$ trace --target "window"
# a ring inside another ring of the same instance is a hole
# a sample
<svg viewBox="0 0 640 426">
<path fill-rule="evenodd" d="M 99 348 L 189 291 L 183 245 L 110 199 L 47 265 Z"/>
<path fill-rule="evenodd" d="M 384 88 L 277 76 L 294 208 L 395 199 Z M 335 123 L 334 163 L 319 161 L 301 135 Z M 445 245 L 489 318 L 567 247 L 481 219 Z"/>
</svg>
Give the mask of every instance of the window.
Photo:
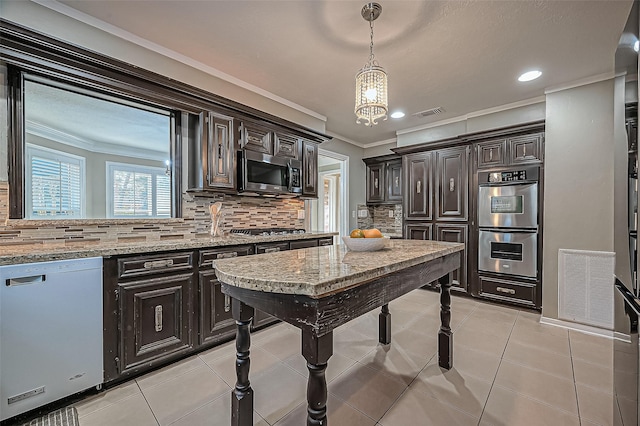
<svg viewBox="0 0 640 426">
<path fill-rule="evenodd" d="M 165 169 L 131 164 L 107 162 L 107 189 L 108 205 L 107 218 L 125 218 L 148 217 L 166 218 L 171 217 L 171 180 Z"/>
<path fill-rule="evenodd" d="M 26 219 L 41 219 L 62 218 L 75 219 L 84 217 L 85 203 L 84 193 L 85 181 L 85 158 L 63 152 L 36 146 L 26 143 L 25 185 L 26 205 Z"/>
</svg>

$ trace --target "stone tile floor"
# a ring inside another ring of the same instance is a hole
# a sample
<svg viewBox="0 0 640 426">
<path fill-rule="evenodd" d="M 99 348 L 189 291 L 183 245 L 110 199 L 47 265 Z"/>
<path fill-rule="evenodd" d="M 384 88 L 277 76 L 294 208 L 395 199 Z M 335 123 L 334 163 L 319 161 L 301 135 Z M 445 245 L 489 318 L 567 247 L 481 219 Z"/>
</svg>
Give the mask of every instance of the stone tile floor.
<svg viewBox="0 0 640 426">
<path fill-rule="evenodd" d="M 331 426 L 502 425 L 609 425 L 614 424 L 613 393 L 612 340 L 540 324 L 536 313 L 459 297 L 452 299 L 452 327 L 454 331 L 454 368 L 448 371 L 438 368 L 436 357 L 436 334 L 439 327 L 439 294 L 425 290 L 416 290 L 390 304 L 392 316 L 392 344 L 386 347 L 377 342 L 377 310 L 363 316 L 334 331 L 334 352 L 327 370 L 328 391 L 328 422 Z M 233 342 L 229 342 L 76 403 L 81 426 L 125 425 L 138 426 L 153 425 L 230 425 L 230 392 L 235 382 Z M 282 323 L 252 334 L 250 381 L 255 392 L 254 425 L 306 425 L 306 364 L 300 353 L 300 332 L 293 327 Z"/>
</svg>

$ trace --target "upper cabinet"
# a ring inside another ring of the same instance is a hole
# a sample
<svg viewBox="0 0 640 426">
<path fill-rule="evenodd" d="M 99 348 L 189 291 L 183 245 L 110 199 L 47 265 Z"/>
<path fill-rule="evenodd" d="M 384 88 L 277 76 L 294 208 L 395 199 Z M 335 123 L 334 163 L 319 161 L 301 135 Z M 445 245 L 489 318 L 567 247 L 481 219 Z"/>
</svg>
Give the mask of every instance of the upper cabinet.
<svg viewBox="0 0 640 426">
<path fill-rule="evenodd" d="M 204 169 L 204 173 L 206 176 L 206 186 L 211 189 L 230 190 L 236 190 L 236 173 L 235 160 L 236 144 L 237 138 L 235 133 L 234 118 L 226 115 L 210 112 L 206 117 L 206 122 L 204 126 L 205 134 L 203 139 L 207 141 L 204 152 L 205 161 L 203 161 Z"/>
<path fill-rule="evenodd" d="M 466 221 L 468 217 L 468 189 L 469 173 L 467 160 L 470 150 L 469 146 L 461 146 L 435 151 L 437 180 L 436 217 L 437 220 L 455 221 Z"/>
<path fill-rule="evenodd" d="M 402 203 L 402 160 L 398 157 L 383 156 L 364 159 L 362 160 L 367 164 L 366 187 L 367 185 L 366 200 L 367 204 L 393 204 Z"/>
<path fill-rule="evenodd" d="M 427 220 L 431 220 L 433 216 L 432 189 L 432 160 L 433 152 L 420 152 L 403 156 L 403 169 L 406 174 L 406 182 L 404 196 L 404 212 L 406 218 L 411 218 Z"/>
<path fill-rule="evenodd" d="M 475 144 L 476 158 L 477 169 L 481 169 L 504 166 L 537 163 L 542 163 L 543 159 L 544 141 L 544 132 L 543 132 L 480 142 Z"/>
<path fill-rule="evenodd" d="M 240 127 L 241 129 L 241 139 L 240 148 L 270 155 L 273 155 L 273 137 L 272 132 L 268 127 L 246 121 L 243 121 Z"/>
<path fill-rule="evenodd" d="M 310 141 L 303 140 L 302 145 L 302 165 L 303 169 L 302 176 L 302 195 L 306 198 L 318 198 L 318 145 Z"/>
</svg>

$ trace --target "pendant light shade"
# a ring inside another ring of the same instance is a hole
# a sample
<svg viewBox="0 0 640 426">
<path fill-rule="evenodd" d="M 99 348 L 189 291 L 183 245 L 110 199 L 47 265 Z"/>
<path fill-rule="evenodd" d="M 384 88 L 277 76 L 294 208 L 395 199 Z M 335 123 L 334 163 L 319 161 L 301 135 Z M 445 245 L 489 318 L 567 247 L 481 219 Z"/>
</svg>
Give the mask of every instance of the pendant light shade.
<svg viewBox="0 0 640 426">
<path fill-rule="evenodd" d="M 388 112 L 388 78 L 386 72 L 376 61 L 373 52 L 373 21 L 382 13 L 382 7 L 377 3 L 367 3 L 361 11 L 362 17 L 370 23 L 370 49 L 369 62 L 356 74 L 355 113 L 357 118 L 356 123 L 363 123 L 367 126 L 372 126 L 377 124 L 377 120 L 381 119 L 386 120 Z"/>
</svg>

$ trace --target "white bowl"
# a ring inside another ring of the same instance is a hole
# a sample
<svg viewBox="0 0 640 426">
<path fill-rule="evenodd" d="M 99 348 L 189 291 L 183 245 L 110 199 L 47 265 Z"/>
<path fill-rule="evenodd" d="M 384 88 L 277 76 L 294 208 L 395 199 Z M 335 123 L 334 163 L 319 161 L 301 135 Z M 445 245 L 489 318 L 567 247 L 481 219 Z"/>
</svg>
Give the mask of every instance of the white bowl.
<svg viewBox="0 0 640 426">
<path fill-rule="evenodd" d="M 362 252 L 369 251 L 376 251 L 385 248 L 390 238 L 385 236 L 380 238 L 353 238 L 346 236 L 342 237 L 342 238 L 348 249 L 352 251 L 358 251 Z"/>
</svg>

